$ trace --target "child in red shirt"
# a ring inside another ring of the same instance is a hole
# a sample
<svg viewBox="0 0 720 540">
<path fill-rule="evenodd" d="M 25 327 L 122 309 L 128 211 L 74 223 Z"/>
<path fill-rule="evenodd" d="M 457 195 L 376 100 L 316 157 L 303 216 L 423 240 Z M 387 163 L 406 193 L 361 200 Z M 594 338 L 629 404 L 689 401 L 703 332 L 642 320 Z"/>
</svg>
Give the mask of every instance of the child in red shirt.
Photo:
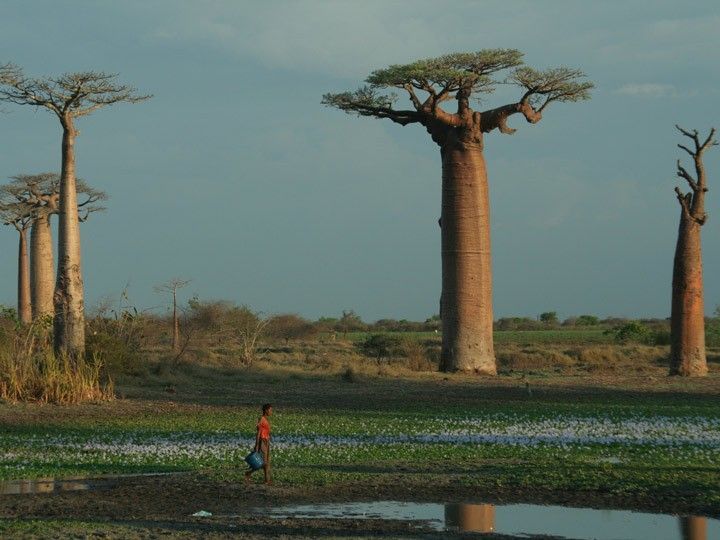
<svg viewBox="0 0 720 540">
<path fill-rule="evenodd" d="M 259 420 L 256 427 L 257 433 L 254 451 L 262 453 L 263 461 L 263 467 L 265 484 L 271 484 L 270 471 L 270 434 L 271 428 L 269 418 L 272 414 L 272 406 L 269 402 L 262 406 L 262 415 Z M 245 481 L 249 483 L 250 477 L 254 470 L 251 469 L 245 472 Z"/>
</svg>

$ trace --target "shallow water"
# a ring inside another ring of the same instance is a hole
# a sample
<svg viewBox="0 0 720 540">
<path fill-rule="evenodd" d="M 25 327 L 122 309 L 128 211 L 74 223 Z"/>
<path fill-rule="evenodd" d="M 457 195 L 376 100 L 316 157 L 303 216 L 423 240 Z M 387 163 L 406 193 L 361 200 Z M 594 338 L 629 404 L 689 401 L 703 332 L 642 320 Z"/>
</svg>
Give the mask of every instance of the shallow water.
<svg viewBox="0 0 720 540">
<path fill-rule="evenodd" d="M 96 484 L 92 484 L 88 481 L 78 480 L 67 480 L 40 479 L 36 480 L 26 480 L 6 481 L 0 482 L 0 495 L 35 494 L 71 491 L 84 491 L 97 488 Z"/>
<path fill-rule="evenodd" d="M 262 511 L 273 517 L 400 520 L 420 522 L 439 531 L 493 532 L 516 535 L 548 535 L 566 538 L 613 540 L 634 538 L 660 540 L 703 540 L 720 539 L 720 520 L 702 517 L 681 517 L 669 515 L 641 513 L 622 510 L 603 510 L 520 504 L 504 505 L 455 503 L 449 504 L 380 501 L 374 502 L 304 505 L 278 507 Z"/>
<path fill-rule="evenodd" d="M 110 475 L 88 478 L 56 479 L 51 478 L 27 480 L 12 480 L 0 481 L 0 495 L 40 494 L 73 491 L 84 491 L 109 489 L 117 485 L 117 481 L 122 479 L 187 474 L 183 472 L 171 472 L 167 473 L 142 473 L 118 475 Z"/>
</svg>

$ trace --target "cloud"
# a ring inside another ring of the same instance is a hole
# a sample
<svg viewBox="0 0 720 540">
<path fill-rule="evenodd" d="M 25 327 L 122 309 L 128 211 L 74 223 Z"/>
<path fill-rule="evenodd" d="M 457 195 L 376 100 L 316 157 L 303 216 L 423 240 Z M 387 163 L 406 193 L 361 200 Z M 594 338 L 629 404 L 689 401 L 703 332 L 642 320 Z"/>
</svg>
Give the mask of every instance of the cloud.
<svg viewBox="0 0 720 540">
<path fill-rule="evenodd" d="M 669 84 L 651 83 L 628 83 L 614 91 L 615 94 L 650 98 L 673 97 L 677 97 L 678 93 L 675 87 Z"/>
</svg>

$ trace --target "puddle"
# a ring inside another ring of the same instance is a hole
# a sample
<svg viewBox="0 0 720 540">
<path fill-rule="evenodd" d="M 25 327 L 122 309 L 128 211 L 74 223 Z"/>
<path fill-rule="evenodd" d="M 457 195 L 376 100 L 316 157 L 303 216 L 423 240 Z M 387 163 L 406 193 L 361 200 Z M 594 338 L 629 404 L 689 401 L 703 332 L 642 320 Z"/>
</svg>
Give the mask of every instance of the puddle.
<svg viewBox="0 0 720 540">
<path fill-rule="evenodd" d="M 43 479 L 29 480 L 6 481 L 0 482 L 0 495 L 37 494 L 72 491 L 85 491 L 112 487 L 105 481 L 102 486 L 97 482 L 93 482 L 86 480 L 65 480 Z"/>
<path fill-rule="evenodd" d="M 42 494 L 75 491 L 91 491 L 110 489 L 118 484 L 118 480 L 130 478 L 164 476 L 182 474 L 187 474 L 182 472 L 173 472 L 169 473 L 147 473 L 120 475 L 111 475 L 89 478 L 55 479 L 14 480 L 0 481 L 0 495 Z"/>
<path fill-rule="evenodd" d="M 642 513 L 620 510 L 603 510 L 519 504 L 509 505 L 475 504 L 445 504 L 381 501 L 373 502 L 305 505 L 275 507 L 261 512 L 276 518 L 355 519 L 374 519 L 411 521 L 428 526 L 438 531 L 489 532 L 521 536 L 544 535 L 566 538 L 606 540 L 616 540 L 632 538 L 651 538 L 655 540 L 703 540 L 720 539 L 720 520 L 702 517 L 680 517 L 671 515 Z"/>
</svg>

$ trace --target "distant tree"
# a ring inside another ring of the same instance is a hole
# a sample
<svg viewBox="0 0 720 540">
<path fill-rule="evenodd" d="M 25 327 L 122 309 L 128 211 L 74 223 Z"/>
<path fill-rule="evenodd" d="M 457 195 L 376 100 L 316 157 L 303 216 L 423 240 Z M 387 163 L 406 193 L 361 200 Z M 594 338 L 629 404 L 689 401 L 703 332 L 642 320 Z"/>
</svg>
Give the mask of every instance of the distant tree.
<svg viewBox="0 0 720 540">
<path fill-rule="evenodd" d="M 547 325 L 554 325 L 558 324 L 558 319 L 557 312 L 553 311 L 548 312 L 544 312 L 540 314 L 540 321 Z"/>
<path fill-rule="evenodd" d="M 94 71 L 64 74 L 57 77 L 31 78 L 24 75 L 21 69 L 11 64 L 0 66 L 0 101 L 43 108 L 57 116 L 63 131 L 61 153 L 61 169 L 59 213 L 58 269 L 54 297 L 54 351 L 76 358 L 83 358 L 85 345 L 84 298 L 82 274 L 74 147 L 76 137 L 79 133 L 75 126 L 75 121 L 104 107 L 122 102 L 136 103 L 151 96 L 136 95 L 134 88 L 115 83 L 115 75 Z"/>
<path fill-rule="evenodd" d="M 575 324 L 578 326 L 594 326 L 599 324 L 599 319 L 597 316 L 589 315 L 582 315 L 577 318 Z"/>
<path fill-rule="evenodd" d="M 173 327 L 172 338 L 172 350 L 175 352 L 179 352 L 180 348 L 180 327 L 177 300 L 177 291 L 183 288 L 189 284 L 191 280 L 186 280 L 178 278 L 174 278 L 164 283 L 154 287 L 154 289 L 157 293 L 164 294 L 170 294 L 172 299 L 172 323 Z"/>
<path fill-rule="evenodd" d="M 345 337 L 348 332 L 363 330 L 365 325 L 359 315 L 358 315 L 352 310 L 343 310 L 342 317 L 338 320 L 337 327 L 338 331 L 342 332 Z"/>
<path fill-rule="evenodd" d="M 52 215 L 59 213 L 60 175 L 56 173 L 43 173 L 39 174 L 22 174 L 11 177 L 12 182 L 4 188 L 19 202 L 30 204 L 33 208 L 33 216 L 30 232 L 30 281 L 32 312 L 32 319 L 53 315 L 53 301 L 55 281 L 54 259 L 53 255 L 51 225 L 50 219 Z M 104 192 L 91 188 L 83 179 L 77 179 L 79 221 L 83 222 L 87 220 L 90 214 L 105 209 L 97 202 L 106 200 L 107 196 Z"/>
<path fill-rule="evenodd" d="M 317 328 L 309 321 L 296 314 L 280 314 L 270 318 L 267 329 L 267 334 L 274 338 L 284 340 L 286 344 L 292 339 L 298 339 L 310 337 L 318 332 Z"/>
<path fill-rule="evenodd" d="M 33 207 L 29 204 L 16 201 L 0 188 L 0 219 L 5 225 L 9 225 L 15 228 L 19 235 L 17 290 L 17 312 L 19 320 L 26 324 L 32 322 L 32 315 L 30 285 L 29 256 L 28 251 L 27 232 L 33 221 Z"/>
<path fill-rule="evenodd" d="M 692 148 L 678 143 L 678 147 L 690 155 L 694 163 L 695 173 L 694 177 L 677 161 L 677 176 L 685 180 L 692 191 L 686 194 L 676 186 L 675 190 L 681 209 L 680 221 L 674 259 L 672 287 L 671 330 L 670 375 L 705 376 L 708 370 L 706 356 L 701 239 L 701 227 L 705 224 L 707 217 L 704 204 L 705 194 L 708 190 L 706 174 L 703 162 L 703 154 L 709 148 L 718 144 L 714 139 L 715 129 L 711 129 L 709 135 L 702 142 L 696 129 L 691 132 L 676 126 L 680 133 L 692 141 Z"/>
<path fill-rule="evenodd" d="M 522 53 L 513 49 L 487 49 L 476 52 L 450 54 L 402 65 L 394 65 L 372 72 L 366 80 L 367 85 L 355 91 L 323 95 L 322 104 L 361 116 L 388 119 L 400 125 L 420 124 L 440 148 L 443 175 L 441 218 L 442 290 L 441 298 L 442 338 L 441 366 L 443 370 L 497 374 L 493 343 L 493 327 L 488 185 L 483 150 L 484 134 L 497 130 L 505 135 L 515 132 L 506 124 L 511 115 L 520 114 L 530 123 L 538 123 L 549 104 L 556 102 L 570 102 L 588 99 L 592 83 L 585 81 L 582 71 L 563 67 L 541 71 L 522 65 Z M 519 86 L 521 94 L 517 101 L 481 112 L 471 109 L 470 102 L 475 97 L 492 92 L 496 85 L 505 82 Z M 407 110 L 394 108 L 396 89 L 404 91 L 411 104 Z M 442 104 L 453 99 L 458 104 L 455 112 L 446 111 Z M 493 79 L 494 74 L 515 67 L 506 78 Z"/>
</svg>

